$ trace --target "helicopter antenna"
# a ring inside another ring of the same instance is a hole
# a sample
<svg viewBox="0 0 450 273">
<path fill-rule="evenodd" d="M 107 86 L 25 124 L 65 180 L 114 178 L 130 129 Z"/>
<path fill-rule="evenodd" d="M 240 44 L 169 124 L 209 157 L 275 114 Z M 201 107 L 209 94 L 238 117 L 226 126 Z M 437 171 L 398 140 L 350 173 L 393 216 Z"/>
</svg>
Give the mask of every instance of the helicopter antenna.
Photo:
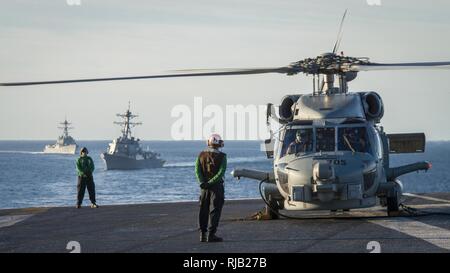
<svg viewBox="0 0 450 273">
<path fill-rule="evenodd" d="M 346 9 L 342 18 L 341 21 L 337 37 L 333 50 L 333 54 L 336 54 L 338 50 L 342 39 L 343 33 L 343 27 L 344 23 L 348 10 L 349 9 Z"/>
</svg>

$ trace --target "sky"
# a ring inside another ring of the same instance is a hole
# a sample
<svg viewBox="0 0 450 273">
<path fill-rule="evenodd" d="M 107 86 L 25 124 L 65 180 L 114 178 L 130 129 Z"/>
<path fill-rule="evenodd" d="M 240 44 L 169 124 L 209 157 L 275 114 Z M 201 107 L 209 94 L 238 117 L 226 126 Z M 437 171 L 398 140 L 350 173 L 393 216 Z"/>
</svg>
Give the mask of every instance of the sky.
<svg viewBox="0 0 450 273">
<path fill-rule="evenodd" d="M 143 75 L 178 69 L 234 67 L 276 67 L 331 51 L 334 44 L 343 12 L 348 8 L 341 49 L 346 55 L 367 57 L 376 62 L 450 61 L 450 2 L 443 0 L 426 1 L 382 0 L 380 6 L 369 6 L 366 0 L 319 0 L 315 1 L 295 0 L 175 0 L 120 1 L 116 0 L 80 0 L 81 5 L 69 5 L 67 0 L 16 0 L 2 2 L 0 13 L 0 82 Z M 193 110 L 195 97 L 202 99 L 204 105 L 217 105 L 223 109 L 228 105 L 264 105 L 270 102 L 278 105 L 284 95 L 310 93 L 312 88 L 311 77 L 273 74 L 215 77 L 162 79 L 17 87 L 0 87 L 0 140 L 55 139 L 60 132 L 56 125 L 66 117 L 74 124 L 72 134 L 76 140 L 112 139 L 120 135 L 120 128 L 112 123 L 117 120 L 115 114 L 125 111 L 130 100 L 132 110 L 144 124 L 135 128 L 135 135 L 144 140 L 173 140 L 172 127 L 178 118 L 172 116 L 173 109 L 182 104 Z M 450 140 L 450 70 L 362 72 L 350 85 L 350 91 L 376 91 L 383 97 L 385 112 L 382 124 L 387 133 L 425 132 L 428 140 Z"/>
</svg>

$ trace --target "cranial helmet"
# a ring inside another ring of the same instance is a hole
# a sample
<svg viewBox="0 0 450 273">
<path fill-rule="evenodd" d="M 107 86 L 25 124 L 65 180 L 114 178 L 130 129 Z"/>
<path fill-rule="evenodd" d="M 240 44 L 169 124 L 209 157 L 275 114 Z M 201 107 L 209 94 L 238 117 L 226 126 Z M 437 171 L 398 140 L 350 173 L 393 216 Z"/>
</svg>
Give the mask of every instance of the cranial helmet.
<svg viewBox="0 0 450 273">
<path fill-rule="evenodd" d="M 87 154 L 89 153 L 87 148 L 85 147 L 83 147 L 80 151 L 80 155 L 84 153 Z"/>
<path fill-rule="evenodd" d="M 209 138 L 207 142 L 207 145 L 210 147 L 222 147 L 224 146 L 224 142 L 219 134 L 212 134 Z"/>
</svg>

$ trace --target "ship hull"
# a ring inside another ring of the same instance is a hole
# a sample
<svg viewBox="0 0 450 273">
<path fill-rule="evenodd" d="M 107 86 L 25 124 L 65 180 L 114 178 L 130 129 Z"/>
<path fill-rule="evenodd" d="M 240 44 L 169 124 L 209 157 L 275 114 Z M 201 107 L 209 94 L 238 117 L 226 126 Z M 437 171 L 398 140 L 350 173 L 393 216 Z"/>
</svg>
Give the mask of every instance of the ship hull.
<svg viewBox="0 0 450 273">
<path fill-rule="evenodd" d="M 101 156 L 105 164 L 107 170 L 126 170 L 145 169 L 158 168 L 163 167 L 165 161 L 157 158 L 137 160 L 132 158 L 121 156 L 113 155 L 106 153 L 102 153 Z"/>
<path fill-rule="evenodd" d="M 46 145 L 44 149 L 43 153 L 50 154 L 75 154 L 77 149 L 77 145 L 72 144 L 70 145 L 62 145 L 64 146 L 58 145 Z"/>
</svg>

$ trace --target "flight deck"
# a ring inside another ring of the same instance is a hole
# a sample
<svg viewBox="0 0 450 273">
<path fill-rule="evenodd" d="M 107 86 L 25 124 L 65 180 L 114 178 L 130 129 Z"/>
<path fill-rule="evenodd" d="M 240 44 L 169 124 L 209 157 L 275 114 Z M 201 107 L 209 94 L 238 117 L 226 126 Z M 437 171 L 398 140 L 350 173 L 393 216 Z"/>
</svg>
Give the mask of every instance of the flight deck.
<svg viewBox="0 0 450 273">
<path fill-rule="evenodd" d="M 200 243 L 197 228 L 198 202 L 193 202 L 102 206 L 98 209 L 67 207 L 35 208 L 0 210 L 0 252 L 56 252 L 67 253 L 72 251 L 74 242 L 78 244 L 80 252 L 135 252 L 166 253 L 170 252 L 205 253 L 229 252 L 234 253 L 285 253 L 311 252 L 328 253 L 366 253 L 374 251 L 386 253 L 401 252 L 450 252 L 450 201 L 450 193 L 435 193 L 433 194 L 406 194 L 405 205 L 419 210 L 414 212 L 421 216 L 413 216 L 405 211 L 398 217 L 387 217 L 385 208 L 377 207 L 334 213 L 328 212 L 284 212 L 291 216 L 300 217 L 305 219 L 250 220 L 249 216 L 264 207 L 263 200 L 226 200 L 218 233 L 225 241 L 221 243 Z"/>
</svg>

